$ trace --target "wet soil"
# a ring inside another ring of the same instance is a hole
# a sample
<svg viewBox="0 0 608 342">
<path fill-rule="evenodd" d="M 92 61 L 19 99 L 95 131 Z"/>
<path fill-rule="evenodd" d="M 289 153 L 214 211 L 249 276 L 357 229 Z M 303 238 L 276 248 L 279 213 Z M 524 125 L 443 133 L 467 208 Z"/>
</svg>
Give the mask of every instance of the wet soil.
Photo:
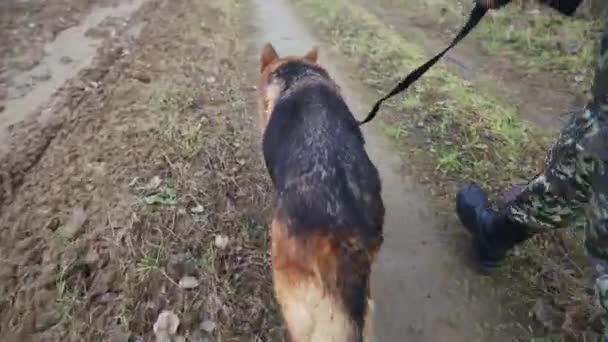
<svg viewBox="0 0 608 342">
<path fill-rule="evenodd" d="M 113 1 L 97 0 L 86 0 L 82 1 L 66 0 L 49 1 L 39 0 L 21 0 L 19 1 L 3 1 L 0 5 L 0 30 L 3 34 L 0 38 L 0 92 L 0 105 L 9 95 L 8 87 L 13 85 L 13 77 L 36 66 L 45 55 L 45 44 L 51 42 L 64 30 L 76 25 L 88 14 L 91 8 L 97 4 L 109 6 Z M 35 74 L 37 79 L 46 78 L 45 74 Z M 21 91 L 27 91 L 26 87 Z"/>
<path fill-rule="evenodd" d="M 90 15 L 80 15 L 81 22 L 49 39 L 40 65 L 55 66 L 50 79 L 37 80 L 30 91 L 42 97 L 29 99 L 41 105 L 30 114 L 22 111 L 8 128 L 5 143 L 6 152 L 0 158 L 0 341 L 151 341 L 164 330 L 154 323 L 165 310 L 174 313 L 180 329 L 167 331 L 172 340 L 276 340 L 282 331 L 274 311 L 270 282 L 265 208 L 269 193 L 264 173 L 249 134 L 253 121 L 243 100 L 251 87 L 240 73 L 239 14 L 231 12 L 232 1 L 163 0 L 137 1 L 125 0 L 112 7 L 90 5 Z M 16 79 L 29 69 L 25 68 L 10 74 Z M 42 22 L 53 21 L 52 17 L 35 17 Z M 32 105 L 17 97 L 12 103 Z M 11 117 L 19 106 L 10 105 Z M 157 341 L 170 341 L 162 333 Z M 8 116 L 6 112 L 0 115 L 2 124 Z M 58 81 L 76 75 L 63 83 Z"/>
<path fill-rule="evenodd" d="M 43 105 L 48 103 L 54 93 L 67 81 L 75 77 L 79 71 L 90 64 L 95 56 L 102 41 L 88 35 L 89 31 L 96 29 L 106 19 L 114 16 L 114 21 L 105 27 L 97 30 L 105 30 L 107 35 L 115 35 L 117 29 L 128 24 L 126 20 L 132 12 L 141 6 L 144 0 L 122 2 L 115 6 L 97 4 L 92 7 L 90 12 L 77 24 L 63 30 L 55 35 L 54 39 L 48 42 L 42 46 L 42 56 L 30 61 L 34 66 L 30 69 L 7 65 L 5 73 L 7 98 L 2 102 L 3 110 L 0 125 L 0 152 L 7 150 L 8 131 L 11 126 L 26 119 L 40 110 Z M 133 38 L 137 37 L 138 31 L 132 31 Z M 39 48 L 30 45 L 29 51 Z M 44 120 L 46 116 L 42 115 L 37 119 Z M 24 55 L 17 58 L 28 59 Z"/>
</svg>

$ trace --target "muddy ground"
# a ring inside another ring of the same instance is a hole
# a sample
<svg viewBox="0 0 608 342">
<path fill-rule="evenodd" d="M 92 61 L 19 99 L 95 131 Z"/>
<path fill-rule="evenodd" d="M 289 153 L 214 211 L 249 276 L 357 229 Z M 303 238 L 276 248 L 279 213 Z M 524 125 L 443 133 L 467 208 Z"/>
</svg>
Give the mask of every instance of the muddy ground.
<svg viewBox="0 0 608 342">
<path fill-rule="evenodd" d="M 10 152 L 3 155 L 2 166 L 0 265 L 0 311 L 2 340 L 150 340 L 154 335 L 153 326 L 163 309 L 176 313 L 180 322 L 177 334 L 196 341 L 209 336 L 230 341 L 245 337 L 268 341 L 282 332 L 273 312 L 269 272 L 267 223 L 268 185 L 251 137 L 253 119 L 247 100 L 252 84 L 236 83 L 244 78 L 241 70 L 245 46 L 239 32 L 240 8 L 231 2 L 147 1 L 132 13 L 126 25 L 118 25 L 97 52 L 93 62 L 56 93 L 43 121 L 36 112 L 10 128 Z M 133 40 L 131 27 L 141 26 L 139 35 Z"/>
<path fill-rule="evenodd" d="M 10 96 L 6 90 L 11 84 L 12 78 L 21 72 L 29 70 L 39 64 L 44 55 L 44 46 L 55 39 L 57 35 L 66 29 L 74 26 L 82 20 L 94 4 L 99 3 L 111 4 L 111 1 L 97 1 L 93 0 L 77 1 L 70 0 L 54 1 L 32 0 L 30 1 L 4 1 L 0 6 L 0 29 L 2 33 L 0 40 L 0 68 L 2 75 L 0 82 L 3 90 L 0 94 L 0 100 Z M 18 94 L 14 94 L 10 97 L 20 96 Z M 27 90 L 21 88 L 21 93 Z M 45 77 L 43 74 L 38 77 Z"/>
<path fill-rule="evenodd" d="M 268 39 L 282 52 L 299 53 L 320 44 L 322 61 L 339 81 L 353 110 L 361 116 L 378 93 L 392 85 L 397 76 L 446 43 L 462 15 L 448 6 L 443 16 L 429 16 L 441 1 L 367 1 L 273 0 L 263 1 L 209 0 L 31 0 L 0 3 L 0 274 L 0 341 L 149 341 L 156 337 L 163 341 L 281 341 L 285 335 L 271 292 L 268 222 L 272 194 L 260 154 L 254 99 L 258 48 Z M 552 234 L 524 246 L 497 276 L 479 276 L 468 263 L 466 236 L 452 214 L 452 191 L 465 180 L 476 179 L 497 193 L 513 181 L 523 181 L 536 171 L 564 112 L 578 108 L 586 97 L 588 45 L 563 48 L 586 54 L 549 63 L 518 58 L 516 52 L 533 55 L 516 37 L 498 39 L 505 45 L 487 47 L 488 37 L 502 27 L 527 24 L 496 17 L 455 52 L 408 96 L 388 104 L 380 119 L 366 132 L 370 154 L 382 173 L 387 207 L 387 242 L 374 270 L 373 291 L 379 303 L 377 317 L 382 341 L 446 341 L 510 341 L 544 337 L 590 338 L 597 329 L 587 278 L 588 271 L 576 233 Z M 543 12 L 527 23 L 533 28 L 555 17 Z M 590 35 L 596 31 L 579 29 L 575 34 Z M 264 23 L 269 16 L 283 19 Z"/>
</svg>

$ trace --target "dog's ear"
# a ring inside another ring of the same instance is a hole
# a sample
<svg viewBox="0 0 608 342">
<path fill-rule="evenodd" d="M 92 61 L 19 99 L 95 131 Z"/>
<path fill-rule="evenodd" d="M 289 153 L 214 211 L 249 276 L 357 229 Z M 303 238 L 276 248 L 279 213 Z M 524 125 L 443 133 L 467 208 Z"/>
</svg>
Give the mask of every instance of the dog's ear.
<svg viewBox="0 0 608 342">
<path fill-rule="evenodd" d="M 279 58 L 278 54 L 277 53 L 271 43 L 266 43 L 263 48 L 262 50 L 260 71 L 262 72 L 267 66 Z"/>
<path fill-rule="evenodd" d="M 319 47 L 315 46 L 302 58 L 305 58 L 303 59 L 312 63 L 317 63 L 318 57 L 318 48 Z"/>
</svg>

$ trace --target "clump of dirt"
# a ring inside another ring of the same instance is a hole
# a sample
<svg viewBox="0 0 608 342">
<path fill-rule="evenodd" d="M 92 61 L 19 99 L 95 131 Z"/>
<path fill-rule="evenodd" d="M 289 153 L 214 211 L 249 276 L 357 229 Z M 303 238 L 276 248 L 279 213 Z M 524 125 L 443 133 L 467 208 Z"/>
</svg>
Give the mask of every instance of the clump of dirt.
<svg viewBox="0 0 608 342">
<path fill-rule="evenodd" d="M 48 127 L 33 119 L 11 129 L 11 152 L 2 160 L 0 172 L 2 188 L 0 207 L 0 337 L 12 340 L 149 340 L 161 333 L 168 338 L 235 340 L 278 340 L 283 333 L 272 299 L 267 221 L 270 190 L 261 161 L 257 156 L 254 121 L 247 109 L 252 105 L 241 63 L 246 62 L 240 30 L 244 8 L 232 1 L 150 1 L 137 12 L 130 25 L 144 25 L 137 41 L 127 39 L 130 27 L 121 27 L 103 46 L 93 64 L 65 87 L 50 110 Z"/>
</svg>

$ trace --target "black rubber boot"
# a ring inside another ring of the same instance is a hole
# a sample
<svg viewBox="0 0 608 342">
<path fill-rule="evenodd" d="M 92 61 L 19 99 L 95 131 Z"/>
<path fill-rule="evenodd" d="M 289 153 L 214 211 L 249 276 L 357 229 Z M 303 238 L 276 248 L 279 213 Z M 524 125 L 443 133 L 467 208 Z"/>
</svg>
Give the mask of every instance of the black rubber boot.
<svg viewBox="0 0 608 342">
<path fill-rule="evenodd" d="M 499 212 L 492 209 L 489 204 L 488 196 L 479 186 L 472 184 L 460 190 L 457 195 L 456 203 L 458 216 L 463 224 L 473 236 L 473 247 L 483 270 L 488 271 L 497 267 L 510 249 L 511 249 L 517 244 L 524 241 L 530 237 L 525 226 L 512 221 L 503 212 Z"/>
</svg>

